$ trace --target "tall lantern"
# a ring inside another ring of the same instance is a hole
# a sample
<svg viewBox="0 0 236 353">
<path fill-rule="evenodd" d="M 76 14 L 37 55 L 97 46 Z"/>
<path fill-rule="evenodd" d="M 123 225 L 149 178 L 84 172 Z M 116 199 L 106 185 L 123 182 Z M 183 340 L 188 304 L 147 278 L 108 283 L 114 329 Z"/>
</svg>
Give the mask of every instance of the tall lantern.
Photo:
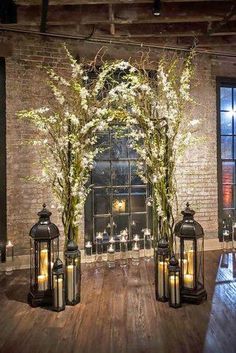
<svg viewBox="0 0 236 353">
<path fill-rule="evenodd" d="M 168 267 L 169 290 L 169 306 L 172 307 L 177 308 L 181 307 L 180 290 L 180 269 L 178 261 L 175 257 L 176 256 L 172 256 L 170 259 Z"/>
<path fill-rule="evenodd" d="M 65 310 L 65 298 L 64 279 L 64 272 L 63 265 L 62 261 L 58 258 L 57 258 L 53 266 L 52 274 L 53 276 L 53 310 L 59 312 L 63 310 Z"/>
<path fill-rule="evenodd" d="M 156 294 L 156 298 L 159 302 L 160 301 L 164 302 L 168 300 L 168 263 L 170 252 L 168 243 L 165 237 L 164 237 L 159 240 L 155 256 L 155 276 Z"/>
<path fill-rule="evenodd" d="M 185 209 L 185 210 L 181 212 L 183 216 L 183 220 L 177 223 L 175 227 L 175 234 L 179 242 L 179 253 L 181 273 L 181 296 L 183 301 L 199 304 L 202 300 L 207 298 L 207 294 L 204 285 L 204 231 L 200 224 L 194 220 L 195 211 L 191 210 L 188 202 Z"/>
<path fill-rule="evenodd" d="M 69 305 L 75 305 L 80 302 L 80 297 L 81 275 L 81 255 L 77 245 L 73 240 L 69 240 L 67 246 L 67 248 L 65 252 L 66 272 L 66 304 Z"/>
<path fill-rule="evenodd" d="M 53 264 L 58 254 L 59 248 L 59 231 L 56 225 L 50 222 L 51 212 L 46 209 L 46 205 L 44 203 L 42 211 L 38 212 L 39 220 L 31 229 L 29 234 L 31 238 L 30 247 L 30 291 L 28 295 L 28 302 L 34 307 L 42 305 L 51 305 L 52 303 L 53 288 L 52 281 L 52 270 Z"/>
</svg>

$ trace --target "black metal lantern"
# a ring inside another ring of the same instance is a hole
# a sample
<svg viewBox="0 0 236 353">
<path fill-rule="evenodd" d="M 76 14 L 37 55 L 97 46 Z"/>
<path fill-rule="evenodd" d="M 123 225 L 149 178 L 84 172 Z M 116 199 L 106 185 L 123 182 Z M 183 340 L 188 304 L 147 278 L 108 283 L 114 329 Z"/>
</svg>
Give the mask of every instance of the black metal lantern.
<svg viewBox="0 0 236 353">
<path fill-rule="evenodd" d="M 80 297 L 81 275 L 81 255 L 77 245 L 73 240 L 69 240 L 67 246 L 67 248 L 65 252 L 66 270 L 66 304 L 69 305 L 75 305 L 80 302 Z"/>
<path fill-rule="evenodd" d="M 168 300 L 168 267 L 167 269 L 170 252 L 168 242 L 165 237 L 164 237 L 159 240 L 157 247 L 155 258 L 155 280 L 156 294 L 156 298 L 159 302 L 160 301 L 164 302 Z"/>
<path fill-rule="evenodd" d="M 176 256 L 172 256 L 170 259 L 168 267 L 168 271 L 169 299 L 169 306 L 172 307 L 176 308 L 181 307 L 180 287 L 180 269 L 178 261 L 175 257 Z"/>
<path fill-rule="evenodd" d="M 65 310 L 65 296 L 64 277 L 64 270 L 62 261 L 58 258 L 57 258 L 53 266 L 52 274 L 53 278 L 53 310 L 60 312 L 60 311 Z"/>
<path fill-rule="evenodd" d="M 175 227 L 175 234 L 179 240 L 179 250 L 181 274 L 181 294 L 183 301 L 195 303 L 200 303 L 202 300 L 207 298 L 207 294 L 204 288 L 204 232 L 202 227 L 199 223 L 194 220 L 194 216 L 195 212 L 190 209 L 189 203 L 187 203 L 185 210 L 181 212 L 183 215 L 183 220 L 177 223 Z"/>
<path fill-rule="evenodd" d="M 29 234 L 31 238 L 30 247 L 30 291 L 28 295 L 28 301 L 32 306 L 47 305 L 52 305 L 52 270 L 53 264 L 57 256 L 59 249 L 59 231 L 56 225 L 50 222 L 51 212 L 46 209 L 45 203 L 42 210 L 38 214 L 39 220 L 31 229 Z"/>
</svg>

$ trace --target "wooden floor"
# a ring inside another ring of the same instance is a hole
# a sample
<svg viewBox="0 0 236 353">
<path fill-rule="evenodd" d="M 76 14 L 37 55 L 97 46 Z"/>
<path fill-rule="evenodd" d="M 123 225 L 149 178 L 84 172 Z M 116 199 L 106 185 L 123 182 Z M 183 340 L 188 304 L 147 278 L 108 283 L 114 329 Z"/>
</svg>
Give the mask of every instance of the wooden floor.
<svg viewBox="0 0 236 353">
<path fill-rule="evenodd" d="M 219 252 L 206 252 L 206 287 L 209 300 L 200 305 L 185 305 L 177 310 L 169 308 L 167 304 L 156 302 L 154 295 L 153 263 L 145 263 L 143 260 L 139 266 L 131 266 L 127 269 L 117 268 L 113 270 L 104 269 L 99 273 L 94 273 L 94 267 L 90 268 L 83 267 L 82 303 L 74 307 L 67 307 L 65 311 L 58 314 L 42 308 L 34 309 L 28 306 L 26 300 L 28 289 L 28 271 L 17 271 L 10 277 L 0 276 L 0 353 L 7 353 L 139 353 L 236 353 L 236 254 L 231 254 L 223 258 Z"/>
</svg>

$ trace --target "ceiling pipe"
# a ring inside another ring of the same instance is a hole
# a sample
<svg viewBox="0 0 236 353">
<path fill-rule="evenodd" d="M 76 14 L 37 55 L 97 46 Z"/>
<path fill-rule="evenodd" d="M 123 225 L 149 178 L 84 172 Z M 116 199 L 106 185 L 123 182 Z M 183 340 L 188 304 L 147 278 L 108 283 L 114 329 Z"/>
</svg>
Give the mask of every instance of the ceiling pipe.
<svg viewBox="0 0 236 353">
<path fill-rule="evenodd" d="M 65 39 L 78 40 L 93 43 L 108 44 L 121 45 L 137 47 L 151 49 L 164 49 L 169 51 L 173 51 L 190 52 L 193 47 L 187 48 L 182 48 L 180 47 L 148 44 L 133 42 L 127 42 L 116 40 L 111 39 L 106 37 L 102 38 L 90 37 L 92 38 L 85 37 L 78 35 L 73 35 L 63 34 L 48 32 L 41 32 L 30 30 L 21 29 L 6 27 L 4 25 L 0 25 L 0 31 L 25 34 L 42 36 L 54 38 Z M 223 57 L 231 57 L 236 58 L 236 52 L 235 54 L 213 51 L 215 50 L 209 50 L 197 48 L 193 43 L 196 52 L 200 54 L 206 54 L 215 55 Z"/>
</svg>

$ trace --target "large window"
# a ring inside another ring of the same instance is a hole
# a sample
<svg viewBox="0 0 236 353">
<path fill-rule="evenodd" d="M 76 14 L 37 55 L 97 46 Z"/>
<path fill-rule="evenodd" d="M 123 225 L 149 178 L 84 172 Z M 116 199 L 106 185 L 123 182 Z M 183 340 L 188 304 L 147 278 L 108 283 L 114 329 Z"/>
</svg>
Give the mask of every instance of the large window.
<svg viewBox="0 0 236 353">
<path fill-rule="evenodd" d="M 121 230 L 128 229 L 130 238 L 135 233 L 141 235 L 142 229 L 148 227 L 148 209 L 146 204 L 146 200 L 149 188 L 145 185 L 137 174 L 136 164 L 137 158 L 135 151 L 130 148 L 128 138 L 122 137 L 117 140 L 113 132 L 108 133 L 99 135 L 99 144 L 104 147 L 104 152 L 97 158 L 91 177 L 92 190 L 88 198 L 85 209 L 85 239 L 94 241 L 97 232 L 104 232 L 108 235 L 116 236 L 120 234 Z"/>
<path fill-rule="evenodd" d="M 219 84 L 218 96 L 219 100 L 218 108 L 219 110 L 219 171 L 219 213 L 221 222 L 228 217 L 235 218 L 236 202 L 236 180 L 235 176 L 236 166 L 236 83 L 224 81 L 221 80 Z"/>
</svg>

